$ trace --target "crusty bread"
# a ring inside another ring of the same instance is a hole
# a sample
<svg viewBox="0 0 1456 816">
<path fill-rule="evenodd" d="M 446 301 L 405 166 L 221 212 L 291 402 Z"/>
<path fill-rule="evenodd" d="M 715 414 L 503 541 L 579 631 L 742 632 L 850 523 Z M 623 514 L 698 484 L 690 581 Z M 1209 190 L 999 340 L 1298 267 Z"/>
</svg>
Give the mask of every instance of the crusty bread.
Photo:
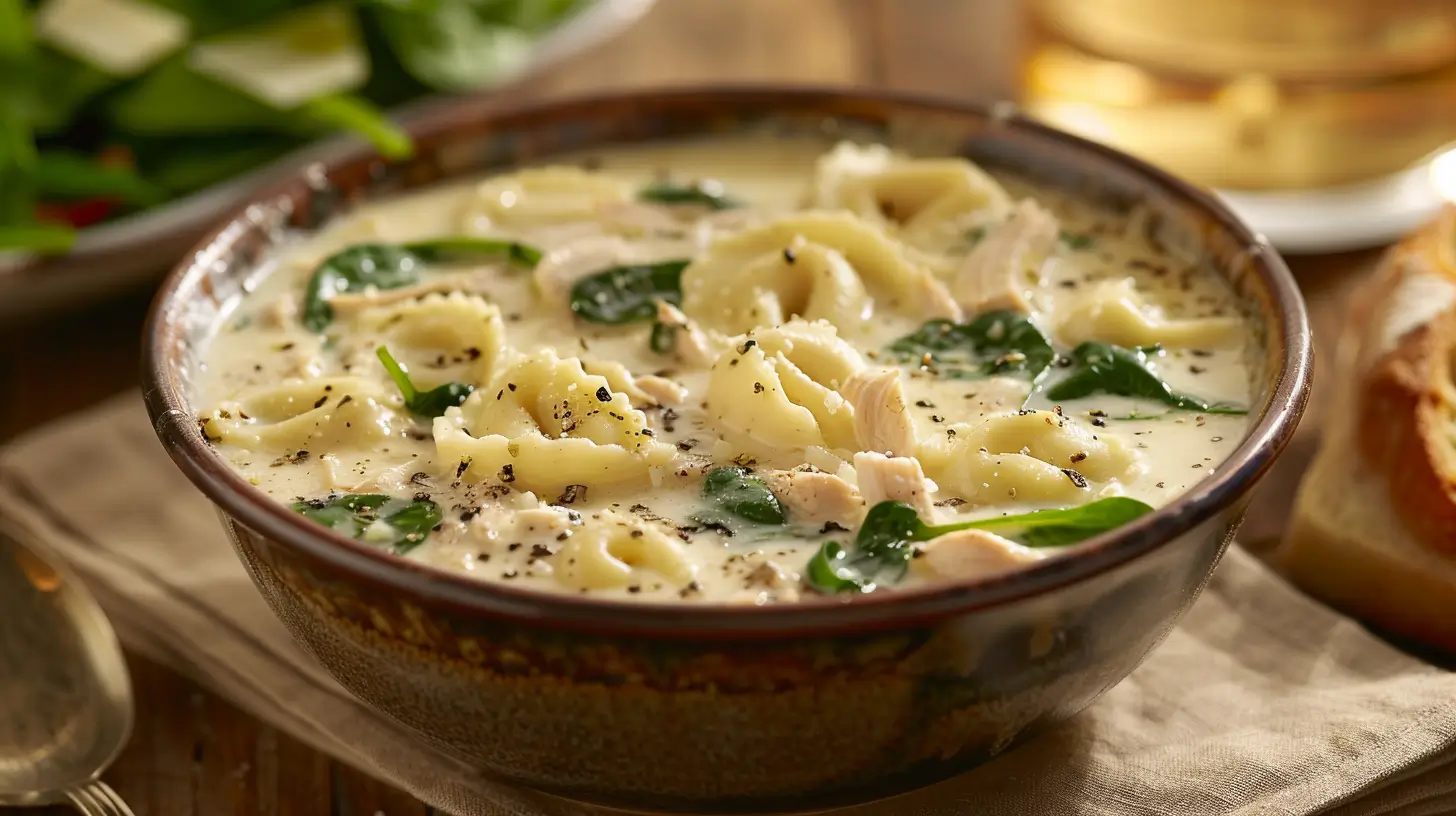
<svg viewBox="0 0 1456 816">
<path fill-rule="evenodd" d="M 1353 297 L 1334 365 L 1335 397 L 1328 411 L 1319 452 L 1299 488 L 1293 520 L 1275 562 L 1296 582 L 1315 595 L 1391 631 L 1456 651 L 1456 384 L 1456 208 L 1391 250 L 1372 279 Z"/>
</svg>

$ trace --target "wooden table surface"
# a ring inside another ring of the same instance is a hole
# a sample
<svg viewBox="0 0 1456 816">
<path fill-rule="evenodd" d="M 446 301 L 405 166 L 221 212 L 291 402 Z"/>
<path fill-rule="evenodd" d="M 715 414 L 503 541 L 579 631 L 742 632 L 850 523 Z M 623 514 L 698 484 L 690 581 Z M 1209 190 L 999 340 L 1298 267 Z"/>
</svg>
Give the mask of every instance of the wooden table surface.
<svg viewBox="0 0 1456 816">
<path fill-rule="evenodd" d="M 508 92 L 513 98 L 538 99 L 603 88 L 719 81 L 789 81 L 884 87 L 983 100 L 1013 96 L 1019 23 L 1011 0 L 662 0 L 649 16 L 625 36 Z M 167 669 L 132 656 L 131 664 L 137 697 L 137 727 L 129 746 L 105 777 L 141 816 L 317 815 L 402 816 L 432 812 L 421 803 L 300 744 Z M 150 293 L 138 292 L 22 329 L 0 327 L 0 441 L 137 384 L 139 333 Z M 1327 360 L 1344 293 L 1376 257 L 1375 251 L 1291 260 L 1311 308 L 1319 356 Z M 1296 479 L 1310 453 L 1321 405 L 1318 376 L 1315 400 L 1294 447 L 1260 490 L 1242 533 L 1245 542 L 1270 539 L 1282 529 Z M 58 807 L 38 813 L 66 813 Z"/>
</svg>

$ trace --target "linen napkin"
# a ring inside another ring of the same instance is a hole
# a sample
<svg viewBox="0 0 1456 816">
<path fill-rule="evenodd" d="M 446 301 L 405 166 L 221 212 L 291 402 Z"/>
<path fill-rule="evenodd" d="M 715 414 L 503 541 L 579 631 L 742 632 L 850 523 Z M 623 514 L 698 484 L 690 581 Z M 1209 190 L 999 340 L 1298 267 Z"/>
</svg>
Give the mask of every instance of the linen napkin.
<svg viewBox="0 0 1456 816">
<path fill-rule="evenodd" d="M 1045 736 L 953 780 L 888 801 L 844 810 L 846 816 L 950 816 L 961 813 L 1186 816 L 1206 814 L 1312 814 L 1417 816 L 1456 812 L 1456 676 L 1398 652 L 1357 625 L 1298 593 L 1240 548 L 1231 549 L 1198 603 L 1145 664 L 1081 715 Z M 83 576 L 130 649 L 176 668 L 309 745 L 410 792 L 430 804 L 460 816 L 576 816 L 593 810 L 494 784 L 414 739 L 407 730 L 357 703 L 295 645 L 252 586 L 223 536 L 214 509 L 174 468 L 156 441 L 137 394 L 132 392 L 22 438 L 0 453 L 0 526 L 58 552 Z"/>
</svg>

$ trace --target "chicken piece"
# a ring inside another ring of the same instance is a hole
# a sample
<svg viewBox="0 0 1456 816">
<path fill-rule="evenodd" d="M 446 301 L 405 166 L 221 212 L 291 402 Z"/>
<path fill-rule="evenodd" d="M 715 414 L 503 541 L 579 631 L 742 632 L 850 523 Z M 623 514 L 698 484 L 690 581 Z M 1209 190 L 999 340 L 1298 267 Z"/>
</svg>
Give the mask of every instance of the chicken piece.
<svg viewBox="0 0 1456 816">
<path fill-rule="evenodd" d="M 676 359 L 685 365 L 697 368 L 710 368 L 721 353 L 732 345 L 727 338 L 701 328 L 678 308 L 664 300 L 657 300 L 657 321 L 676 330 L 673 347 Z"/>
<path fill-rule="evenodd" d="M 1059 233 L 1059 226 L 1055 216 L 1028 198 L 1018 203 L 1009 218 L 990 232 L 969 254 L 955 273 L 952 288 L 956 301 L 970 313 L 1001 309 L 1028 312 L 1032 310 L 1031 293 L 1041 282 L 1041 267 L 1052 252 Z"/>
<path fill-rule="evenodd" d="M 368 308 L 393 305 L 423 298 L 431 294 L 448 294 L 454 292 L 462 292 L 468 294 L 486 294 L 486 279 L 481 275 L 463 274 L 438 277 L 414 285 L 385 290 L 369 289 L 359 292 L 347 292 L 334 295 L 328 303 L 336 318 L 349 318 Z"/>
<path fill-rule="evenodd" d="M 926 477 L 918 460 L 907 456 L 887 456 L 874 452 L 862 452 L 855 454 L 853 462 L 861 495 L 867 508 L 885 501 L 899 501 L 911 506 L 924 518 L 928 520 L 934 516 L 934 507 L 930 497 L 936 488 Z"/>
<path fill-rule="evenodd" d="M 940 579 L 960 579 L 980 577 L 1006 572 L 1042 559 L 1046 556 L 1040 551 L 1023 546 L 988 531 L 972 529 L 947 533 L 922 544 L 911 561 L 911 569 L 922 577 Z"/>
<path fill-rule="evenodd" d="M 792 518 L 809 523 L 818 524 L 831 521 L 846 527 L 857 527 L 867 511 L 865 502 L 856 488 L 839 476 L 808 468 L 798 468 L 785 471 L 767 471 L 760 474 L 770 489 L 788 511 Z"/>
<path fill-rule="evenodd" d="M 625 394 L 634 407 L 641 409 L 656 406 L 680 404 L 687 397 L 687 388 L 674 381 L 657 375 L 646 375 L 636 378 L 620 361 L 602 360 L 584 355 L 581 359 L 586 373 L 605 378 L 612 392 Z"/>
<path fill-rule="evenodd" d="M 687 388 L 674 380 L 665 377 L 654 375 L 646 375 L 636 378 L 636 385 L 639 390 L 650 398 L 658 405 L 679 405 L 685 401 L 689 393 Z"/>
<path fill-rule="evenodd" d="M 854 407 L 854 428 L 856 440 L 861 449 L 899 457 L 914 455 L 916 447 L 915 431 L 899 369 L 884 369 L 862 371 L 851 376 L 840 389 L 841 393 Z"/>
<path fill-rule="evenodd" d="M 756 566 L 743 577 L 743 589 L 729 597 L 729 603 L 750 604 L 760 605 L 771 602 L 793 602 L 799 600 L 798 575 L 771 560 L 766 560 Z"/>
<path fill-rule="evenodd" d="M 660 205 L 633 201 L 603 203 L 598 212 L 604 226 L 611 232 L 634 237 L 650 235 L 685 236 L 693 226 L 680 218 L 672 208 Z"/>
<path fill-rule="evenodd" d="M 571 290 L 577 281 L 590 275 L 621 264 L 629 251 L 629 245 L 622 238 L 615 236 L 594 236 L 577 240 L 546 253 L 533 272 L 533 279 L 537 291 L 547 302 L 564 307 L 569 304 Z"/>
</svg>

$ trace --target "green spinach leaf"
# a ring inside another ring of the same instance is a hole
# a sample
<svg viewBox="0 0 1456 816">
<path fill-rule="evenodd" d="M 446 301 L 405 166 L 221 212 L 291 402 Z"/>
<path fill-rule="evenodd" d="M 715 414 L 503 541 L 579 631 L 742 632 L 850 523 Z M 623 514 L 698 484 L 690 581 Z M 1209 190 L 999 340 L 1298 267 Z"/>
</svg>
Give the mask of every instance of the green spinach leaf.
<svg viewBox="0 0 1456 816">
<path fill-rule="evenodd" d="M 37 194 L 47 200 L 67 200 L 100 198 L 117 201 L 139 207 L 152 206 L 167 199 L 166 191 L 143 178 L 129 167 L 100 164 L 90 157 L 69 151 L 48 150 L 40 153 L 33 171 Z"/>
<path fill-rule="evenodd" d="M 1108 394 L 1157 400 L 1176 409 L 1215 414 L 1246 415 L 1247 408 L 1221 403 L 1210 403 L 1176 392 L 1149 368 L 1148 349 L 1130 349 L 1106 343 L 1087 341 L 1072 350 L 1070 374 L 1047 390 L 1048 398 L 1059 401 L 1076 399 L 1097 394 Z"/>
<path fill-rule="evenodd" d="M 715 468 L 706 475 L 701 488 L 701 497 L 712 511 L 718 511 L 759 524 L 780 525 L 787 522 L 787 513 L 764 481 L 746 468 L 731 466 Z"/>
<path fill-rule="evenodd" d="M 409 500 L 397 499 L 381 494 L 342 494 L 319 499 L 299 501 L 293 504 L 294 511 L 313 521 L 351 538 L 376 544 L 398 555 L 403 555 L 426 540 L 433 528 L 441 523 L 443 516 L 441 509 L 435 502 L 423 499 Z M 386 527 L 375 527 L 380 522 Z"/>
<path fill-rule="evenodd" d="M 311 331 L 320 332 L 332 321 L 333 314 L 328 302 L 335 295 L 372 286 L 382 290 L 412 285 L 419 282 L 421 269 L 428 262 L 452 263 L 493 256 L 503 256 L 516 263 L 534 265 L 541 257 L 540 250 L 518 242 L 496 239 L 463 236 L 437 238 L 399 244 L 359 244 L 346 248 L 324 260 L 316 270 L 305 293 L 304 308 L 304 323 Z"/>
<path fill-rule="evenodd" d="M 1127 497 L 1109 497 L 1073 508 L 1045 510 L 944 525 L 927 525 L 913 508 L 901 502 L 884 501 L 870 509 L 856 536 L 853 549 L 848 551 L 835 541 L 826 542 L 811 559 L 805 574 L 811 585 L 823 592 L 873 591 L 877 577 L 887 571 L 894 571 L 896 580 L 903 574 L 913 553 L 912 543 L 926 541 L 958 530 L 977 529 L 997 531 L 1032 547 L 1068 546 L 1123 525 L 1153 510 L 1148 504 Z"/>
<path fill-rule="evenodd" d="M 743 203 L 726 195 L 724 186 L 716 180 L 704 179 L 688 185 L 679 185 L 663 182 L 654 184 L 640 190 L 638 196 L 640 200 L 657 203 L 702 205 L 714 210 L 727 210 L 741 207 Z"/>
<path fill-rule="evenodd" d="M 1074 233 L 1063 230 L 1059 234 L 1059 238 L 1062 243 L 1070 249 L 1074 251 L 1085 251 L 1090 249 L 1096 245 L 1096 237 L 1085 234 Z"/>
<path fill-rule="evenodd" d="M 940 376 L 949 379 L 963 379 L 1004 374 L 1025 376 L 1035 382 L 1056 358 L 1051 344 L 1045 335 L 1023 314 L 1007 310 L 987 312 L 964 324 L 939 319 L 928 322 L 915 332 L 891 343 L 887 349 L 901 362 L 924 364 Z"/>
<path fill-rule="evenodd" d="M 10 225 L 0 224 L 0 249 L 25 251 L 48 255 L 53 254 L 63 254 L 71 249 L 77 237 L 76 231 L 72 227 L 49 224 L 24 224 Z"/>
<path fill-rule="evenodd" d="M 494 256 L 503 256 L 514 263 L 534 267 L 542 258 L 542 251 L 532 246 L 511 240 L 462 236 L 458 237 L 446 237 L 406 243 L 404 247 L 425 261 L 434 262 L 459 262 Z"/>
<path fill-rule="evenodd" d="M 413 413 L 426 418 L 433 418 L 443 415 L 448 408 L 461 405 L 475 389 L 472 385 L 455 382 L 450 382 L 424 392 L 418 391 L 413 384 L 404 368 L 394 359 L 385 346 L 380 346 L 376 351 L 377 356 L 403 396 L 406 407 Z"/>
<path fill-rule="evenodd" d="M 677 328 L 660 322 L 654 322 L 649 339 L 649 347 L 655 354 L 669 354 L 675 349 Z"/>
<path fill-rule="evenodd" d="M 385 244 L 358 244 L 344 249 L 325 259 L 313 273 L 305 293 L 303 309 L 303 324 L 313 332 L 322 332 L 334 318 L 329 302 L 336 294 L 361 290 L 369 286 L 384 290 L 404 287 L 419 282 L 422 260 L 414 253 L 400 246 Z"/>
<path fill-rule="evenodd" d="M 433 0 L 429 2 L 402 2 L 398 0 L 376 0 L 372 9 L 378 27 L 401 65 L 418 81 L 436 90 L 460 92 L 478 89 L 512 73 L 525 63 L 536 40 L 534 33 L 517 27 L 491 13 L 494 3 L 477 0 Z"/>
<path fill-rule="evenodd" d="M 681 301 L 681 276 L 689 260 L 673 260 L 656 263 L 614 267 L 580 279 L 571 289 L 570 304 L 572 311 L 587 321 L 606 324 L 620 324 L 654 319 L 657 312 L 655 301 L 660 299 L 678 306 Z"/>
</svg>

